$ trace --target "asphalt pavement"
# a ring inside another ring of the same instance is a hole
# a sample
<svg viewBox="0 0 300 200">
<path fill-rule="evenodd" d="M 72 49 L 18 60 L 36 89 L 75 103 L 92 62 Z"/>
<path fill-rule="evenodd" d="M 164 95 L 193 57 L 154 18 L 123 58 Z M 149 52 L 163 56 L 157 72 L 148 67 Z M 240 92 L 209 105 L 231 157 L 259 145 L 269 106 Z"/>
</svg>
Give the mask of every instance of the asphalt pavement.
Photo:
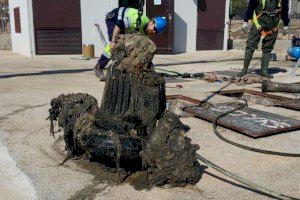
<svg viewBox="0 0 300 200">
<path fill-rule="evenodd" d="M 115 185 L 97 178 L 97 174 L 82 166 L 75 160 L 70 160 L 62 166 L 57 166 L 64 158 L 66 154 L 61 134 L 57 134 L 55 139 L 49 134 L 50 124 L 47 118 L 51 99 L 63 94 L 74 93 L 87 93 L 95 97 L 100 104 L 105 83 L 98 81 L 92 70 L 98 59 L 83 60 L 77 55 L 53 56 L 39 56 L 32 59 L 25 58 L 8 51 L 0 51 L 0 160 L 0 199 L 124 199 L 137 200 L 142 199 L 149 200 L 156 199 L 167 200 L 202 199 L 272 199 L 267 196 L 253 190 L 207 167 L 200 180 L 196 185 L 182 188 L 162 188 L 156 187 L 148 191 L 144 190 L 138 191 L 126 183 Z M 198 153 L 220 166 L 249 180 L 272 190 L 294 197 L 300 198 L 300 159 L 260 154 L 243 150 L 223 142 L 214 135 L 211 123 L 193 117 L 181 118 L 181 121 L 192 128 L 187 134 L 193 141 L 201 147 Z M 175 71 L 181 73 L 187 72 L 192 73 L 220 71 L 233 74 L 241 71 L 244 51 L 233 50 L 231 51 L 201 51 L 193 53 L 170 55 L 156 55 L 153 62 L 157 70 L 161 69 Z M 210 96 L 211 103 L 235 101 L 233 98 L 217 95 L 212 96 L 212 91 L 245 88 L 260 91 L 260 84 L 241 86 L 224 81 L 211 83 L 200 79 L 173 79 L 167 81 L 166 95 L 179 94 L 202 100 Z M 237 142 L 264 149 L 294 153 L 300 153 L 300 131 L 295 131 L 263 138 L 253 139 L 224 128 L 219 128 L 223 135 Z M 279 61 L 270 62 L 270 68 L 285 69 L 275 71 L 273 80 L 286 83 L 300 82 L 300 68 L 294 78 L 289 77 L 291 62 L 285 61 L 283 53 L 279 57 Z M 250 103 L 250 107 L 300 120 L 300 112 L 281 108 L 271 107 Z M 257 51 L 250 67 L 254 69 L 259 69 L 261 52 Z M 279 94 L 296 98 L 300 98 L 296 95 Z M 176 87 L 179 83 L 183 87 Z"/>
</svg>

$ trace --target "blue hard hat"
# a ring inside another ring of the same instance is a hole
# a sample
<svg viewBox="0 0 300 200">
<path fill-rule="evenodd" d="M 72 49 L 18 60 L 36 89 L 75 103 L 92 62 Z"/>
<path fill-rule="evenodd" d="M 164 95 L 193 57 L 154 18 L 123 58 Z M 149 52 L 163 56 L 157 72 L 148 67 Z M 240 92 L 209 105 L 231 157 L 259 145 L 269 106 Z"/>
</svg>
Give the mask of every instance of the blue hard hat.
<svg viewBox="0 0 300 200">
<path fill-rule="evenodd" d="M 289 56 L 294 57 L 292 58 L 299 59 L 300 57 L 300 46 L 292 46 L 294 47 L 289 47 L 287 52 Z"/>
<path fill-rule="evenodd" d="M 161 17 L 156 17 L 154 18 L 153 18 L 155 25 L 155 29 L 158 33 L 163 31 L 166 27 L 167 26 L 167 22 L 165 18 Z"/>
</svg>

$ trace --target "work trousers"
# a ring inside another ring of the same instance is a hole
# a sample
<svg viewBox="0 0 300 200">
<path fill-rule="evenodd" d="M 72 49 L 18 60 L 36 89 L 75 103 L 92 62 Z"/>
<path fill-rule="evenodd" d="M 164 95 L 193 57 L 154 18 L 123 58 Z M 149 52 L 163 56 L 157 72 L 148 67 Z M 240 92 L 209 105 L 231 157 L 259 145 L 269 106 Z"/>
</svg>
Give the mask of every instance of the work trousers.
<svg viewBox="0 0 300 200">
<path fill-rule="evenodd" d="M 106 19 L 107 33 L 108 34 L 109 42 L 111 42 L 114 28 L 115 26 L 115 21 L 113 21 L 113 20 L 109 18 L 110 19 Z M 110 58 L 107 58 L 103 53 L 98 61 L 98 63 L 101 69 L 104 69 L 106 65 L 107 65 L 110 60 Z"/>
<path fill-rule="evenodd" d="M 246 44 L 246 51 L 253 53 L 258 47 L 259 42 L 261 38 L 261 34 L 259 30 L 258 31 L 254 24 L 250 30 Z M 278 32 L 278 31 L 271 34 L 262 39 L 262 49 L 263 53 L 271 53 L 273 49 L 277 38 Z"/>
</svg>

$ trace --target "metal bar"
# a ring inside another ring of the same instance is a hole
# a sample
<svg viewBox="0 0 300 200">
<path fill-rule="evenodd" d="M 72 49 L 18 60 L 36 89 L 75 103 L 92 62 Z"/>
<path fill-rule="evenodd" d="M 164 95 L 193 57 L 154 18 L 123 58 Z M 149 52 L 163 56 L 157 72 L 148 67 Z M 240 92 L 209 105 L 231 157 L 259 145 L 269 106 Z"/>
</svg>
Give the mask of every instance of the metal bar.
<svg viewBox="0 0 300 200">
<path fill-rule="evenodd" d="M 300 84 L 296 84 L 282 83 L 269 81 L 265 80 L 262 84 L 262 92 L 279 92 L 296 93 L 300 93 Z"/>
<path fill-rule="evenodd" d="M 239 89 L 241 90 L 234 90 L 220 91 L 216 91 L 212 92 L 221 95 L 236 94 L 243 94 L 248 93 L 257 96 L 263 97 L 267 99 L 273 103 L 273 106 L 286 108 L 294 110 L 300 110 L 300 100 L 280 96 L 256 91 L 244 89 Z"/>
<path fill-rule="evenodd" d="M 107 42 L 103 33 L 99 24 L 97 23 L 95 23 L 95 25 L 99 34 L 100 38 L 101 39 L 104 46 L 105 48 L 107 46 Z"/>
<path fill-rule="evenodd" d="M 195 99 L 193 99 L 193 98 L 182 95 L 178 95 L 179 94 L 175 95 L 168 95 L 166 96 L 166 100 L 174 100 L 179 99 L 191 102 L 192 103 L 196 104 L 200 105 L 198 104 L 202 103 L 202 101 Z"/>
</svg>

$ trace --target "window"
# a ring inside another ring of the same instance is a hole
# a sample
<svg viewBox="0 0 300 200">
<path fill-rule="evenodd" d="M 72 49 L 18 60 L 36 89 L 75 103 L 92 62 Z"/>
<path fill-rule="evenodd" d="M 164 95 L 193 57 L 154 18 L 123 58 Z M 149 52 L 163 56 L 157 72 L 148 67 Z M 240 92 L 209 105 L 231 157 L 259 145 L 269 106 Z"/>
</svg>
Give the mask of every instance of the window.
<svg viewBox="0 0 300 200">
<path fill-rule="evenodd" d="M 14 16 L 15 28 L 15 32 L 17 33 L 21 33 L 21 28 L 20 13 L 20 9 L 21 8 L 17 7 L 15 8 L 14 9 Z"/>
</svg>

